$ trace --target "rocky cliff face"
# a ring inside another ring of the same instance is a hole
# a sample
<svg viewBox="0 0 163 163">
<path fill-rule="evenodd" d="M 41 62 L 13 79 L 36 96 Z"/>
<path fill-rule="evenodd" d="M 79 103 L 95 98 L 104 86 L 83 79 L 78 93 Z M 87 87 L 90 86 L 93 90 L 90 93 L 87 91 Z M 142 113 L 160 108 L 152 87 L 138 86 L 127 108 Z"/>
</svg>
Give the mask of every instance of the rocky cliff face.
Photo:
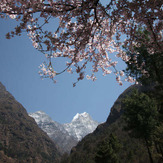
<svg viewBox="0 0 163 163">
<path fill-rule="evenodd" d="M 125 90 L 117 99 L 114 103 L 114 104 L 111 109 L 110 112 L 110 113 L 105 124 L 109 125 L 110 124 L 114 123 L 119 117 L 120 119 L 121 114 L 122 116 L 123 111 L 123 107 L 121 103 L 122 100 L 125 96 L 130 94 L 134 88 L 141 89 L 143 89 L 138 85 L 134 85 L 130 87 Z"/>
<path fill-rule="evenodd" d="M 57 163 L 60 157 L 60 153 L 58 150 L 58 148 L 54 143 L 47 135 L 47 134 L 40 129 L 37 125 L 33 118 L 29 117 L 26 111 L 22 105 L 18 102 L 15 99 L 10 93 L 6 91 L 5 87 L 0 83 L 0 162 L 15 163 L 34 163 L 32 162 L 41 163 L 45 162 L 48 163 Z"/>
</svg>

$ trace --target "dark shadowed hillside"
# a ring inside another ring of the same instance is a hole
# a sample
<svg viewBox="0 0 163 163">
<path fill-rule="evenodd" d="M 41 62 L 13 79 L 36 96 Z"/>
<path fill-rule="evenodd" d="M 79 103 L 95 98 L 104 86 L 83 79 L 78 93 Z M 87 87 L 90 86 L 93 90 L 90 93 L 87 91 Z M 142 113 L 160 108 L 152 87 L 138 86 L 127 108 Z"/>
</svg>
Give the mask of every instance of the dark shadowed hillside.
<svg viewBox="0 0 163 163">
<path fill-rule="evenodd" d="M 91 134 L 87 136 L 80 142 L 78 144 L 75 148 L 73 148 L 70 155 L 66 160 L 66 158 L 61 162 L 66 163 L 97 163 L 95 159 L 97 155 L 97 151 L 99 151 L 99 148 L 100 144 L 106 140 L 108 140 L 110 135 L 112 134 L 116 137 L 120 147 L 118 152 L 116 153 L 112 153 L 120 160 L 117 162 L 124 163 L 149 163 L 148 155 L 147 150 L 142 142 L 133 138 L 129 137 L 129 136 L 128 132 L 123 129 L 125 124 L 123 119 L 121 115 L 122 115 L 123 111 L 122 100 L 125 96 L 130 94 L 131 93 L 133 88 L 137 87 L 139 90 L 146 89 L 141 87 L 137 85 L 134 85 L 125 90 L 118 98 L 115 102 L 113 106 L 106 122 L 98 126 L 96 130 Z M 102 162 L 97 162 L 100 163 Z M 104 162 L 107 163 L 109 162 Z"/>
<path fill-rule="evenodd" d="M 47 136 L 47 134 L 40 129 L 37 125 L 33 118 L 29 117 L 26 111 L 22 105 L 18 102 L 15 99 L 10 93 L 6 91 L 5 87 L 0 83 L 0 162 L 2 163 L 6 162 L 7 163 L 57 163 L 60 157 L 60 153 L 58 149 L 51 139 Z"/>
</svg>

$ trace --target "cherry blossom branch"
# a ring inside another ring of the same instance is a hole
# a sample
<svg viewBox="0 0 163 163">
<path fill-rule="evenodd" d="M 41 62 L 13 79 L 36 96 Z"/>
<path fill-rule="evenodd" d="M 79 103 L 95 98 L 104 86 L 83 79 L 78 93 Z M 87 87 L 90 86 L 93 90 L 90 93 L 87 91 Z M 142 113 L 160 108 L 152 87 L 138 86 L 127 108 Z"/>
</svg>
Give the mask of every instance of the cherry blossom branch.
<svg viewBox="0 0 163 163">
<path fill-rule="evenodd" d="M 17 35 L 19 36 L 25 30 L 28 34 L 34 47 L 39 51 L 45 55 L 48 60 L 49 64 L 42 64 L 41 71 L 42 76 L 52 79 L 57 75 L 61 74 L 66 71 L 79 73 L 78 81 L 83 79 L 85 75 L 83 71 L 86 67 L 88 62 L 92 63 L 92 75 L 87 78 L 94 80 L 96 80 L 94 73 L 101 69 L 105 75 L 111 73 L 111 68 L 115 69 L 116 80 L 121 84 L 120 76 L 123 76 L 123 72 L 116 69 L 116 61 L 112 62 L 108 56 L 110 54 L 115 53 L 125 62 L 129 60 L 128 57 L 122 49 L 122 45 L 126 47 L 131 51 L 134 52 L 134 44 L 139 44 L 144 41 L 149 51 L 156 51 L 161 54 L 162 50 L 162 35 L 161 33 L 163 29 L 162 22 L 162 17 L 161 0 L 153 1 L 149 1 L 141 0 L 143 1 L 120 0 L 110 0 L 107 5 L 103 5 L 102 1 L 98 0 L 59 0 L 55 1 L 51 0 L 46 1 L 44 0 L 2 0 L 0 3 L 0 15 L 2 18 L 9 17 L 20 22 L 20 24 L 12 31 L 5 36 L 9 39 Z M 59 72 L 56 72 L 52 64 L 51 60 L 59 57 L 63 57 L 70 61 L 69 65 L 63 70 Z M 50 18 L 55 18 L 59 19 L 59 25 L 53 32 L 43 27 L 54 20 Z M 150 38 L 148 41 L 144 39 L 143 34 L 136 35 L 140 28 L 147 29 L 150 34 L 151 32 Z M 133 79 L 130 77 L 125 79 L 133 83 Z M 121 40 L 125 36 L 125 40 Z"/>
</svg>

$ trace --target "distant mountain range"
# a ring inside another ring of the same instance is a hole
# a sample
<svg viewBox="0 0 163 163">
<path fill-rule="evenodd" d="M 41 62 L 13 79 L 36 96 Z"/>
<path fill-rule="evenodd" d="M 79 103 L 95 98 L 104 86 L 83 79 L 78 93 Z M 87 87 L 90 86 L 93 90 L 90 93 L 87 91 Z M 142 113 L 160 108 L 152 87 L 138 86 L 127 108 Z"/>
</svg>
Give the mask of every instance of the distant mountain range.
<svg viewBox="0 0 163 163">
<path fill-rule="evenodd" d="M 95 130 L 99 123 L 93 120 L 88 113 L 85 112 L 81 114 L 77 113 L 74 117 L 71 123 L 61 124 L 57 122 L 52 120 L 47 114 L 42 111 L 38 111 L 34 113 L 29 113 L 29 116 L 33 117 L 40 128 L 47 133 L 50 138 L 58 145 L 63 153 L 65 152 L 69 153 L 72 147 L 74 147 L 77 143 L 79 141 L 85 136 L 90 133 L 91 133 Z"/>
</svg>

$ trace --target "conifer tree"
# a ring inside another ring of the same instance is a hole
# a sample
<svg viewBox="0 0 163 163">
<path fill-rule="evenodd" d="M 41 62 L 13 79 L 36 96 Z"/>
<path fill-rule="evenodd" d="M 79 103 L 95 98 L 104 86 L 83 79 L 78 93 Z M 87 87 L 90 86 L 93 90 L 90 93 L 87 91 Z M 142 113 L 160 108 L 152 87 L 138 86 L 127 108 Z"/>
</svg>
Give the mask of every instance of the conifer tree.
<svg viewBox="0 0 163 163">
<path fill-rule="evenodd" d="M 95 158 L 95 162 L 98 163 L 118 163 L 119 161 L 118 155 L 117 154 L 119 151 L 121 146 L 117 138 L 114 134 L 110 134 L 110 136 L 101 142 L 99 143 L 97 152 Z"/>
<path fill-rule="evenodd" d="M 138 90 L 134 90 L 132 94 L 131 95 L 126 97 L 123 101 L 124 108 L 124 112 L 123 116 L 125 120 L 127 126 L 124 128 L 130 132 L 130 136 L 133 137 L 140 139 L 141 139 L 144 141 L 148 151 L 150 162 L 153 163 L 153 159 L 151 151 L 151 145 L 153 142 L 155 133 L 159 124 L 158 119 L 158 114 L 156 102 L 147 95 L 143 93 L 139 93 Z"/>
</svg>

